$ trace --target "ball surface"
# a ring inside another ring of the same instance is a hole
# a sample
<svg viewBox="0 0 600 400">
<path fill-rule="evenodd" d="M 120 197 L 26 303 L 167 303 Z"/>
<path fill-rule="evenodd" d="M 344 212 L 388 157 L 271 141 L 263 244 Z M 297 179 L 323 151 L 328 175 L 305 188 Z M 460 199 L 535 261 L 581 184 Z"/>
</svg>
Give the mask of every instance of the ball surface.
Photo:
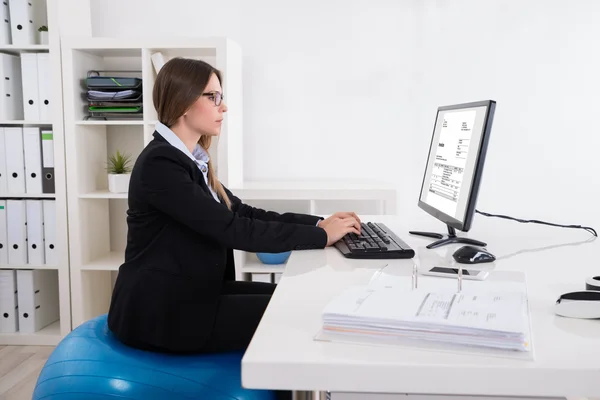
<svg viewBox="0 0 600 400">
<path fill-rule="evenodd" d="M 246 400 L 275 400 L 275 392 L 269 391 L 243 389 L 241 385 L 241 365 L 242 353 L 231 353 L 191 355 L 170 355 L 139 350 L 126 346 L 116 339 L 108 329 L 106 321 L 107 316 L 103 315 L 86 322 L 67 335 L 58 345 L 48 359 L 38 378 L 32 399 L 57 400 L 143 399 L 148 400 L 162 399 L 175 400 L 183 399 Z"/>
</svg>

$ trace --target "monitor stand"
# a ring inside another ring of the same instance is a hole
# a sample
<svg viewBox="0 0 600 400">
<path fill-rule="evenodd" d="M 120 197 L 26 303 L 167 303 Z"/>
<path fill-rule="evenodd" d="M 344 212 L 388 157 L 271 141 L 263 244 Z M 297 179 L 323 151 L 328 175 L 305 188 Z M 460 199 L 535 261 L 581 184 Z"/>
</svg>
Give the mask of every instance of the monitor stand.
<svg viewBox="0 0 600 400">
<path fill-rule="evenodd" d="M 443 235 L 438 233 L 432 232 L 409 231 L 410 234 L 440 239 L 426 246 L 426 248 L 430 249 L 453 243 L 460 243 L 470 245 L 485 247 L 487 244 L 483 242 L 473 239 L 456 236 L 456 230 L 452 227 L 448 225 L 448 237 L 444 239 Z"/>
</svg>

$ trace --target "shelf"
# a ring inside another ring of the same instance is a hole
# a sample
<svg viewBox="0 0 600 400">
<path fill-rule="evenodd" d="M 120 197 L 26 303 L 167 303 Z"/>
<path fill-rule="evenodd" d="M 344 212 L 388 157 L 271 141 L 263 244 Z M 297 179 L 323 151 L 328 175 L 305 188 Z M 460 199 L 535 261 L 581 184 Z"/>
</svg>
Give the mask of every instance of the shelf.
<svg viewBox="0 0 600 400">
<path fill-rule="evenodd" d="M 20 333 L 0 333 L 0 344 L 3 345 L 37 345 L 35 346 L 46 345 L 53 346 L 58 344 L 63 339 L 60 330 L 60 320 L 59 320 L 35 333 L 28 334 Z"/>
<path fill-rule="evenodd" d="M 391 196 L 395 196 L 395 189 L 391 184 L 366 181 L 350 181 L 337 180 L 333 181 L 270 181 L 244 182 L 240 185 L 227 188 L 232 191 L 234 195 L 247 200 L 267 200 L 271 199 L 278 200 L 331 200 L 342 199 L 365 200 L 375 199 L 378 200 Z"/>
<path fill-rule="evenodd" d="M 104 58 L 130 58 L 141 57 L 141 48 L 129 47 L 131 46 L 117 47 L 114 43 L 106 46 L 90 46 L 86 45 L 80 46 L 73 46 L 72 49 L 77 52 L 86 54 L 92 56 Z M 104 69 L 103 67 L 98 69 Z"/>
<path fill-rule="evenodd" d="M 102 126 L 109 125 L 114 126 L 137 125 L 141 126 L 146 123 L 142 120 L 81 120 L 75 122 L 75 125 L 93 125 Z"/>
<path fill-rule="evenodd" d="M 111 252 L 88 263 L 83 265 L 81 267 L 82 270 L 108 271 L 117 271 L 124 260 L 124 252 Z"/>
<path fill-rule="evenodd" d="M 0 47 L 0 52 L 3 52 L 17 55 L 23 52 L 42 52 L 49 51 L 49 45 L 38 45 L 40 44 L 32 45 L 12 45 L 2 44 Z"/>
<path fill-rule="evenodd" d="M 257 258 L 256 254 L 252 253 L 248 253 L 244 256 L 246 257 L 243 267 L 241 269 L 241 273 L 283 273 L 285 269 L 285 264 L 275 265 L 268 265 L 264 264 Z"/>
<path fill-rule="evenodd" d="M 60 266 L 58 265 L 33 264 L 17 265 L 6 264 L 1 266 L 1 269 L 16 270 L 22 269 L 29 270 L 37 270 L 41 269 L 56 270 L 60 269 Z"/>
<path fill-rule="evenodd" d="M 114 55 L 121 56 L 123 53 L 128 54 L 136 50 L 143 49 L 160 50 L 166 53 L 173 52 L 173 55 L 182 56 L 214 55 L 217 50 L 222 51 L 235 45 L 231 40 L 223 37 L 173 37 L 169 38 L 161 37 L 140 37 L 123 40 L 122 38 L 104 37 L 95 37 L 91 39 L 87 37 L 79 36 L 67 36 L 62 38 L 64 46 L 69 49 L 93 51 L 97 54 L 106 55 Z"/>
<path fill-rule="evenodd" d="M 49 198 L 51 199 L 56 198 L 56 193 L 40 193 L 36 194 L 20 193 L 16 194 L 10 193 L 0 193 L 0 199 L 9 199 L 13 198 L 17 199 L 24 198 L 26 199 Z"/>
<path fill-rule="evenodd" d="M 80 193 L 79 198 L 94 199 L 127 199 L 128 197 L 128 193 L 114 193 L 110 192 L 107 190 L 100 190 L 98 191 L 81 194 Z"/>
<path fill-rule="evenodd" d="M 131 163 L 131 168 L 144 147 L 144 127 L 141 123 L 137 125 L 129 124 L 121 125 L 111 124 L 107 125 L 93 124 L 75 126 L 76 138 L 75 143 L 78 150 L 76 154 L 70 161 L 74 162 L 74 171 L 79 177 L 79 184 L 73 187 L 71 198 L 84 198 L 111 199 L 128 198 L 126 194 L 108 192 L 108 173 L 106 169 L 109 158 L 118 151 L 129 156 Z"/>
<path fill-rule="evenodd" d="M 50 125 L 54 124 L 50 121 L 37 121 L 15 120 L 0 120 L 0 125 L 14 125 L 18 126 L 22 125 L 25 126 L 40 126 Z"/>
<path fill-rule="evenodd" d="M 284 273 L 285 265 L 275 266 L 265 265 L 261 263 L 250 263 L 241 268 L 241 272 L 244 273 Z"/>
</svg>

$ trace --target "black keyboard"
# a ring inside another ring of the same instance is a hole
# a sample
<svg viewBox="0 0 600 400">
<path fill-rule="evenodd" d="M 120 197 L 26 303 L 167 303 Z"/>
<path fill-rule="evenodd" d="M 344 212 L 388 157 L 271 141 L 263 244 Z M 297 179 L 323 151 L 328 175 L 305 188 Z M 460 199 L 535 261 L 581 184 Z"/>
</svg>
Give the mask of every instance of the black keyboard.
<svg viewBox="0 0 600 400">
<path fill-rule="evenodd" d="M 346 235 L 333 245 L 346 257 L 357 259 L 398 259 L 413 258 L 415 254 L 414 250 L 410 247 L 383 223 L 367 222 L 361 222 L 361 234 L 359 235 L 352 233 Z"/>
</svg>

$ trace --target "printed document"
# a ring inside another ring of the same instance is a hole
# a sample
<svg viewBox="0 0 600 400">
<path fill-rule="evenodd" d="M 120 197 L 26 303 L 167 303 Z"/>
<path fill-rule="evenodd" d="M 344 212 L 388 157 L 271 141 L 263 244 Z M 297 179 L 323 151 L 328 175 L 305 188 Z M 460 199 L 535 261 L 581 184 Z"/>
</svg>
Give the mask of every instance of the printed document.
<svg viewBox="0 0 600 400">
<path fill-rule="evenodd" d="M 530 351 L 529 334 L 529 318 L 526 291 L 497 291 L 475 288 L 459 292 L 441 288 L 422 288 L 411 290 L 403 290 L 381 287 L 352 287 L 330 302 L 323 312 L 323 327 L 325 331 L 349 335 L 377 337 L 397 337 L 523 351 Z"/>
</svg>

